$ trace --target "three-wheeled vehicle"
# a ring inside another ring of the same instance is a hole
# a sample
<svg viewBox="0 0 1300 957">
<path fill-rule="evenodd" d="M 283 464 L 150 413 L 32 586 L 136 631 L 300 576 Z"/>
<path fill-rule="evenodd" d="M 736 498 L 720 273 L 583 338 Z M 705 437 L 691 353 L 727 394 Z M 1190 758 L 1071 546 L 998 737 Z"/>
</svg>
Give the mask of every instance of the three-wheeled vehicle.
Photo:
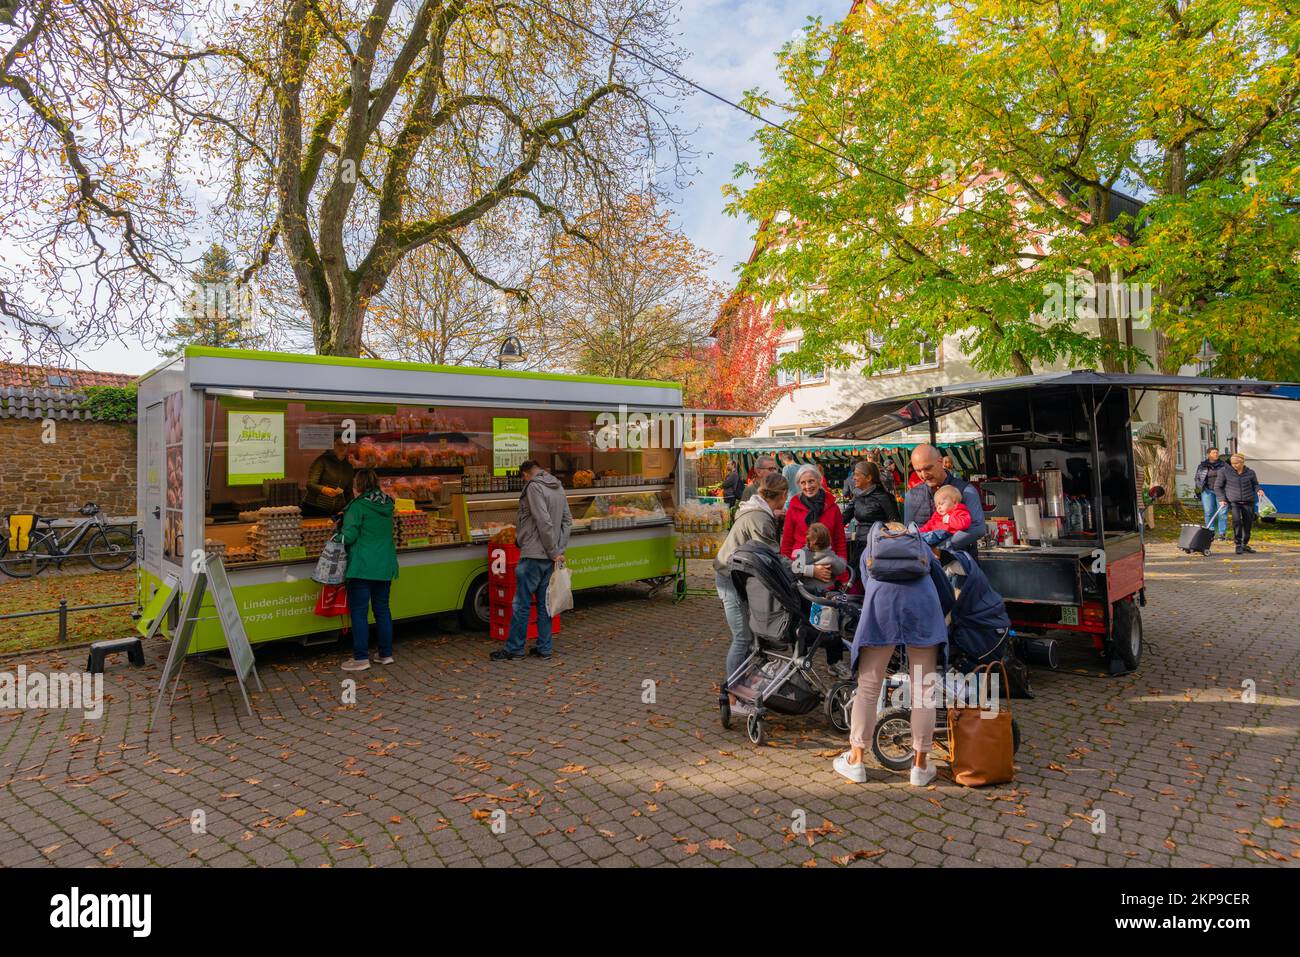
<svg viewBox="0 0 1300 957">
<path fill-rule="evenodd" d="M 978 482 L 990 534 L 979 544 L 978 559 L 992 585 L 1003 597 L 1014 627 L 1020 634 L 1073 632 L 1089 635 L 1114 675 L 1137 669 L 1142 653 L 1141 608 L 1146 602 L 1139 488 L 1132 447 L 1132 414 L 1146 391 L 1213 393 L 1286 399 L 1296 397 L 1294 384 L 1179 376 L 1104 373 L 1080 370 L 934 387 L 923 392 L 867 403 L 845 421 L 814 433 L 825 438 L 867 440 L 928 422 L 933 437 L 942 418 L 965 411 L 983 433 L 984 469 Z"/>
</svg>

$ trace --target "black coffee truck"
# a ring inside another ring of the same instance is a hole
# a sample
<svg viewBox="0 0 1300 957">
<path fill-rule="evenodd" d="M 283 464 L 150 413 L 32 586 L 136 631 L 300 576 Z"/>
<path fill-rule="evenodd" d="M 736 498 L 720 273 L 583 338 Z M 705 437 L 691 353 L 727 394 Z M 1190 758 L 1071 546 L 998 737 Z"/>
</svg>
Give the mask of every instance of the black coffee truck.
<svg viewBox="0 0 1300 957">
<path fill-rule="evenodd" d="M 978 559 L 989 580 L 1003 597 L 1017 635 L 1025 636 L 1030 659 L 1055 664 L 1055 644 L 1043 636 L 1071 633 L 1087 635 L 1114 675 L 1137 670 L 1143 652 L 1141 608 L 1147 603 L 1139 484 L 1133 449 L 1133 413 L 1146 393 L 1169 391 L 1295 400 L 1296 384 L 1181 376 L 1106 373 L 1080 370 L 944 386 L 865 404 L 848 419 L 814 434 L 821 438 L 864 441 L 927 423 L 933 438 L 942 419 L 948 428 L 977 428 L 983 436 L 983 463 L 970 478 L 980 491 L 989 533 L 979 546 Z"/>
</svg>

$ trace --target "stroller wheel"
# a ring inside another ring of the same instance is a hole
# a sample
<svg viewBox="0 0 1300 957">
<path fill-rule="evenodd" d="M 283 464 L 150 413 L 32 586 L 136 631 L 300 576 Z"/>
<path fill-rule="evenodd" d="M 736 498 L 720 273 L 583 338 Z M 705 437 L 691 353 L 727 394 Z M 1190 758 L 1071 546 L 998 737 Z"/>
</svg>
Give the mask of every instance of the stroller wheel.
<svg viewBox="0 0 1300 957">
<path fill-rule="evenodd" d="M 850 723 L 850 710 L 856 691 L 856 685 L 852 682 L 845 681 L 835 683 L 830 689 L 826 696 L 824 704 L 825 714 L 828 724 L 839 733 L 848 733 Z"/>
<path fill-rule="evenodd" d="M 732 715 L 728 698 L 724 695 L 720 703 L 720 719 L 721 725 L 724 730 L 730 730 L 731 726 L 731 719 Z"/>
<path fill-rule="evenodd" d="M 747 722 L 747 734 L 750 742 L 756 746 L 762 746 L 765 742 L 766 738 L 765 725 L 764 721 L 756 715 L 749 715 Z"/>
<path fill-rule="evenodd" d="M 892 771 L 903 771 L 908 769 L 914 761 L 914 754 L 911 742 L 911 713 L 909 708 L 889 708 L 879 714 L 872 737 L 871 744 L 872 753 L 882 766 Z"/>
</svg>

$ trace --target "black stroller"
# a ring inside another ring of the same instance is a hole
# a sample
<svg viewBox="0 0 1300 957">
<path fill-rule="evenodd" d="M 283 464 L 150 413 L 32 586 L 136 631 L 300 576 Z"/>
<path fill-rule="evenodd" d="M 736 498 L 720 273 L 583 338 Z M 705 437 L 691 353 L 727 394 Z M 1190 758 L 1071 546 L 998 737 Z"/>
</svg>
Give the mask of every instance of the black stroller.
<svg viewBox="0 0 1300 957">
<path fill-rule="evenodd" d="M 740 545 L 730 558 L 730 573 L 745 610 L 754 641 L 750 655 L 724 683 L 719 700 L 722 728 L 730 730 L 732 718 L 730 695 L 753 709 L 746 721 L 747 738 L 756 746 L 765 742 L 768 714 L 804 715 L 829 701 L 826 685 L 813 668 L 814 654 L 828 641 L 840 641 L 853 634 L 861 607 L 846 596 L 814 596 L 801 587 L 785 560 L 774 549 L 757 541 Z M 809 620 L 814 604 L 837 611 L 834 629 L 827 627 L 831 616 L 821 611 L 817 627 Z M 828 720 L 834 720 L 828 707 Z"/>
</svg>

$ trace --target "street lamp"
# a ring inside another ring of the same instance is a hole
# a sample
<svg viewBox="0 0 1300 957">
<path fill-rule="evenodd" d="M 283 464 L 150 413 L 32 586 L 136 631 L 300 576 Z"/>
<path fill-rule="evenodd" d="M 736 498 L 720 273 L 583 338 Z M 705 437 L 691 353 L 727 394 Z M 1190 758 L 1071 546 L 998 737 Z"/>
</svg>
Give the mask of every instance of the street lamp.
<svg viewBox="0 0 1300 957">
<path fill-rule="evenodd" d="M 1198 374 L 1205 375 L 1211 370 L 1215 361 L 1219 358 L 1220 354 L 1215 351 L 1209 342 L 1207 337 L 1203 337 L 1203 342 L 1199 352 L 1195 356 Z M 1210 391 L 1210 402 L 1212 422 L 1211 427 L 1211 442 L 1214 447 L 1218 447 L 1217 422 L 1215 411 L 1214 393 Z"/>
<path fill-rule="evenodd" d="M 525 361 L 525 355 L 523 346 L 520 340 L 512 335 L 504 339 L 500 346 L 498 357 L 498 367 L 503 368 L 505 364 L 518 364 Z"/>
</svg>

